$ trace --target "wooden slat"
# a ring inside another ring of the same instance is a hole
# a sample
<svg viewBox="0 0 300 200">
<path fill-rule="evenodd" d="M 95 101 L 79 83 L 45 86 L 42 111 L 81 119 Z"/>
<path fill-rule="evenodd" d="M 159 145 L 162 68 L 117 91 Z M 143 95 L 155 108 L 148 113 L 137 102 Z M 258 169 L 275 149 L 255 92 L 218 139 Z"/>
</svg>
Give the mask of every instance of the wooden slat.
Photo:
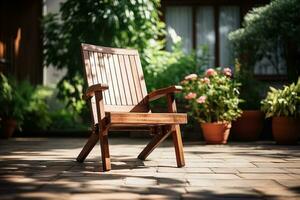
<svg viewBox="0 0 300 200">
<path fill-rule="evenodd" d="M 116 76 L 117 81 L 118 79 L 118 85 L 120 96 L 121 105 L 127 105 L 125 94 L 124 83 L 124 81 L 121 75 L 121 71 L 120 67 L 121 68 L 118 57 L 117 55 L 113 55 L 113 60 L 115 68 Z"/>
<path fill-rule="evenodd" d="M 116 103 L 116 105 L 121 105 L 121 101 L 120 98 L 121 98 L 119 89 L 118 84 L 118 80 L 116 74 L 116 72 L 113 60 L 113 55 L 111 54 L 107 54 L 109 63 L 109 68 L 111 72 L 113 87 L 114 87 L 114 91 Z"/>
<path fill-rule="evenodd" d="M 82 49 L 88 51 L 94 51 L 104 53 L 114 54 L 129 55 L 137 55 L 138 53 L 138 51 L 134 49 L 128 49 L 114 48 L 98 46 L 87 44 L 82 44 Z"/>
<path fill-rule="evenodd" d="M 93 84 L 96 85 L 100 83 L 103 83 L 102 79 L 100 74 L 97 74 L 97 69 L 99 65 L 100 64 L 96 63 L 96 58 L 94 56 L 94 52 L 89 52 L 89 56 L 91 65 L 91 69 L 92 73 Z M 106 103 L 105 98 L 103 98 L 103 101 L 105 105 Z"/>
<path fill-rule="evenodd" d="M 140 82 L 142 94 L 142 95 L 144 98 L 147 94 L 147 90 L 144 77 L 143 70 L 141 64 L 140 58 L 138 54 L 134 56 L 137 69 Z"/>
<path fill-rule="evenodd" d="M 88 85 L 89 86 L 91 86 L 93 83 L 90 64 L 88 52 L 87 51 L 83 51 L 84 63 L 85 64 L 86 78 Z"/>
<path fill-rule="evenodd" d="M 98 78 L 96 73 L 96 69 L 95 62 L 93 55 L 93 52 L 89 52 L 90 67 L 91 69 L 91 75 L 93 83 L 93 84 L 97 84 L 99 83 Z"/>
<path fill-rule="evenodd" d="M 99 61 L 99 65 L 98 70 L 99 68 L 100 73 L 102 76 L 103 83 L 108 85 L 108 82 L 107 75 L 104 63 L 103 57 L 101 53 L 97 53 L 98 61 Z M 105 90 L 103 94 L 104 95 L 106 100 L 106 104 L 111 104 L 110 93 L 108 93 L 112 90 Z"/>
<path fill-rule="evenodd" d="M 132 75 L 134 80 L 136 93 L 138 102 L 142 100 L 143 98 L 141 88 L 140 82 L 137 69 L 134 58 L 134 56 L 129 56 L 131 69 L 132 69 Z"/>
<path fill-rule="evenodd" d="M 100 63 L 98 58 L 98 54 L 97 52 L 93 52 L 93 54 L 95 65 L 96 75 L 98 79 L 98 84 L 103 84 L 105 83 L 103 79 L 103 76 L 100 70 Z M 108 100 L 108 98 L 103 92 L 103 95 L 104 99 L 103 97 L 104 104 L 107 104 Z M 105 91 L 107 91 L 106 89 Z"/>
<path fill-rule="evenodd" d="M 132 100 L 130 88 L 127 72 L 125 66 L 124 59 L 123 55 L 118 55 L 119 62 L 120 64 L 121 74 L 124 86 L 125 97 L 126 99 L 127 105 L 133 105 Z"/>
<path fill-rule="evenodd" d="M 138 102 L 137 96 L 135 88 L 135 85 L 132 73 L 132 69 L 131 69 L 129 57 L 128 55 L 124 55 L 125 67 L 127 72 L 130 88 L 132 100 L 132 101 L 135 106 Z"/>
<path fill-rule="evenodd" d="M 114 91 L 114 87 L 113 85 L 111 71 L 110 71 L 108 59 L 107 54 L 102 54 L 104 62 L 106 74 L 107 74 L 108 83 L 109 87 L 109 91 L 111 103 L 111 105 L 116 105 L 115 95 Z"/>
<path fill-rule="evenodd" d="M 123 124 L 121 123 L 128 124 L 183 124 L 187 123 L 187 116 L 186 114 L 178 113 L 132 113 L 116 112 L 112 112 L 110 115 L 110 123 L 113 124 Z"/>
</svg>

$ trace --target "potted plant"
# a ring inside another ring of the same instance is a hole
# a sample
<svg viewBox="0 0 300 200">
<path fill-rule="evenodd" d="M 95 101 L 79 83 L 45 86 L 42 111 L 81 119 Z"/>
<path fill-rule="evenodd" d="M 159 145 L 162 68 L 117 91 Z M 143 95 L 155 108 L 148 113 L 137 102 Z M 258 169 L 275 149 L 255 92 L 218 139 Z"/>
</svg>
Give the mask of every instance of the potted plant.
<svg viewBox="0 0 300 200">
<path fill-rule="evenodd" d="M 210 68 L 200 77 L 195 74 L 188 75 L 182 82 L 183 92 L 188 103 L 190 111 L 189 113 L 200 122 L 204 137 L 207 144 L 226 144 L 228 138 L 232 120 L 234 120 L 242 114 L 239 106 L 240 101 L 238 87 L 239 89 L 240 84 L 233 80 L 230 68 L 225 68 L 223 71 Z"/>
<path fill-rule="evenodd" d="M 24 101 L 22 97 L 12 85 L 7 78 L 1 72 L 0 74 L 0 103 L 1 107 L 0 114 L 1 121 L 2 131 L 3 132 L 2 137 L 7 138 L 11 137 L 18 125 L 22 124 L 23 117 Z"/>
<path fill-rule="evenodd" d="M 243 101 L 240 105 L 240 107 L 243 111 L 240 117 L 232 122 L 232 126 L 231 133 L 234 140 L 243 141 L 254 141 L 258 140 L 262 131 L 264 123 L 264 113 L 260 109 L 260 102 L 262 98 L 262 92 L 264 88 L 263 84 L 254 78 L 252 73 L 248 72 L 245 70 L 241 71 L 237 70 L 238 72 L 235 77 L 241 84 L 240 91 L 240 96 Z"/>
<path fill-rule="evenodd" d="M 262 110 L 266 113 L 266 117 L 272 117 L 272 131 L 274 139 L 278 144 L 297 144 L 298 139 L 299 135 L 299 126 L 300 122 L 299 117 L 300 112 L 299 108 L 300 104 L 300 77 L 297 83 L 293 83 L 288 86 L 284 86 L 283 89 L 276 89 L 270 86 L 270 90 L 267 95 L 265 99 L 261 101 L 262 106 Z"/>
</svg>

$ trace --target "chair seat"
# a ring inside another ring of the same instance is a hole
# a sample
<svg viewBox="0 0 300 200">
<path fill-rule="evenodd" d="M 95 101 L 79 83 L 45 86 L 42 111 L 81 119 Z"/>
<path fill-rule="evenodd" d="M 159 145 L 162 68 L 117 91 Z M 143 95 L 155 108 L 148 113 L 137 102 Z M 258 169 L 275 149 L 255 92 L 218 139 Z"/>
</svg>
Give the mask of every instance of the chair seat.
<svg viewBox="0 0 300 200">
<path fill-rule="evenodd" d="M 186 124 L 187 122 L 187 114 L 179 113 L 135 113 L 115 112 L 109 112 L 111 113 L 106 113 L 106 116 L 108 120 L 111 125 L 120 125 L 124 124 L 126 125 L 130 125 L 134 124 L 141 125 L 145 124 L 146 125 L 152 125 L 150 124 L 157 125 L 180 124 Z"/>
</svg>

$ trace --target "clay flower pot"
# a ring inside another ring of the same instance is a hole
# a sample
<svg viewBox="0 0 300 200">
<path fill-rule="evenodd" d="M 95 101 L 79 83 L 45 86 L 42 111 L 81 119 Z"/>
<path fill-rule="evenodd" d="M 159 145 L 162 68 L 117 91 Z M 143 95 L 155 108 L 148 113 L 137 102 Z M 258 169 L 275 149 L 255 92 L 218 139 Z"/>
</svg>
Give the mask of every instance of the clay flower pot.
<svg viewBox="0 0 300 200">
<path fill-rule="evenodd" d="M 207 144 L 226 144 L 229 134 L 231 126 L 231 123 L 225 123 L 216 122 L 212 123 L 201 123 L 201 126 L 205 140 Z"/>
<path fill-rule="evenodd" d="M 2 122 L 2 128 L 3 132 L 2 137 L 4 138 L 8 138 L 12 137 L 13 134 L 16 129 L 17 125 L 17 124 L 16 120 L 12 119 L 4 119 Z"/>
<path fill-rule="evenodd" d="M 254 141 L 258 140 L 261 132 L 263 128 L 264 118 L 264 114 L 262 111 L 258 110 L 244 110 L 242 114 L 237 120 L 232 122 L 232 124 L 231 133 L 234 139 L 240 141 Z"/>
<path fill-rule="evenodd" d="M 272 120 L 272 131 L 274 139 L 275 140 L 277 144 L 285 144 L 283 145 L 290 144 L 297 144 L 299 135 L 300 127 L 300 120 L 299 118 L 287 117 L 273 117 Z"/>
</svg>

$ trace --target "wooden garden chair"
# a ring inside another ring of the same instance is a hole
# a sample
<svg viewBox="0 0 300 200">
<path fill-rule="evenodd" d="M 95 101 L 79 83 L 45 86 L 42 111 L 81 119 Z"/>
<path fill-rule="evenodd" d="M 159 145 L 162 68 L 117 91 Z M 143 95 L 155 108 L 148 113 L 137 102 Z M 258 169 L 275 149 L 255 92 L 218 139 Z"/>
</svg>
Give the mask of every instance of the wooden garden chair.
<svg viewBox="0 0 300 200">
<path fill-rule="evenodd" d="M 177 166 L 181 167 L 185 165 L 182 142 L 179 124 L 187 124 L 187 114 L 177 113 L 174 93 L 180 92 L 182 88 L 179 86 L 173 86 L 157 90 L 147 95 L 147 92 L 139 55 L 137 50 L 122 49 L 97 46 L 86 44 L 82 44 L 82 54 L 88 87 L 83 97 L 85 100 L 89 100 L 93 116 L 93 132 L 77 158 L 77 162 L 83 162 L 99 139 L 101 148 L 103 170 L 108 172 L 111 168 L 108 138 L 108 130 L 147 130 L 155 135 L 149 143 L 139 155 L 138 158 L 143 160 L 165 139 L 172 134 L 176 154 Z M 164 96 L 167 98 L 167 103 L 168 113 L 151 113 L 148 103 Z"/>
</svg>

